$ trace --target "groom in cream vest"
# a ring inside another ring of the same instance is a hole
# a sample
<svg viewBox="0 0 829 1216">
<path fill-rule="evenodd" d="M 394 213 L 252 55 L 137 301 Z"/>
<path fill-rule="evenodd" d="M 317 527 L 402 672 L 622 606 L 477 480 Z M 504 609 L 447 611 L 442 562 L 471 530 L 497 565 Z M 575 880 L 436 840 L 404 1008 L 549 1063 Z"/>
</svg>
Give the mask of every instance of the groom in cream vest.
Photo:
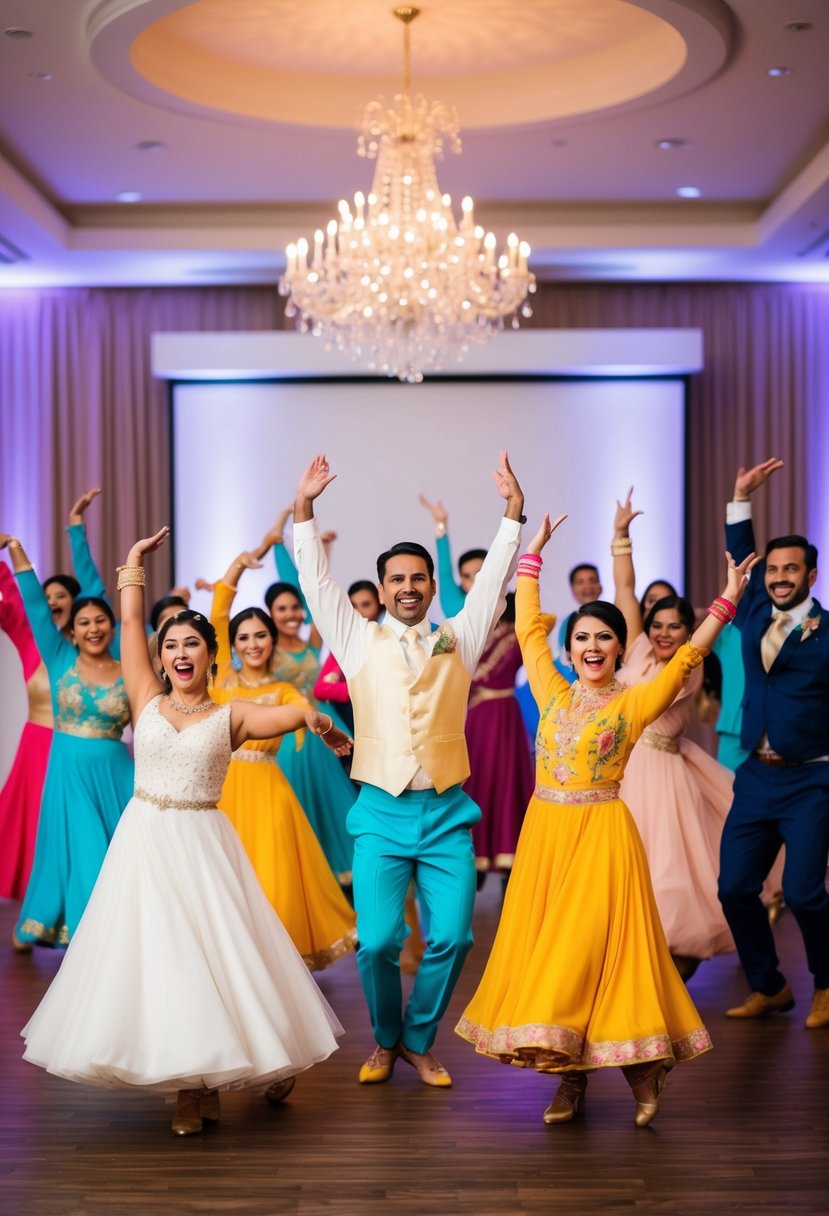
<svg viewBox="0 0 829 1216">
<path fill-rule="evenodd" d="M 398 1057 L 413 1065 L 425 1085 L 451 1086 L 451 1077 L 430 1052 L 439 1025 L 472 942 L 471 924 L 476 878 L 470 828 L 480 817 L 479 808 L 460 788 L 470 772 L 463 728 L 471 679 L 489 634 L 503 612 L 506 588 L 518 555 L 524 498 L 504 452 L 494 477 L 507 508 L 498 532 L 461 612 L 435 630 L 426 617 L 436 591 L 433 560 L 426 548 L 411 542 L 398 543 L 377 559 L 379 594 L 386 612 L 379 622 L 369 622 L 356 613 L 345 593 L 330 579 L 325 552 L 316 531 L 312 504 L 333 478 L 324 455 L 315 458 L 300 479 L 294 512 L 294 541 L 300 583 L 314 621 L 346 676 L 354 710 L 355 739 L 351 776 L 363 785 L 346 823 L 355 840 L 353 877 L 359 939 L 358 966 L 372 1021 L 376 1047 L 359 1072 L 363 1085 L 389 1080 Z M 404 1011 L 398 956 L 405 936 L 404 902 L 413 877 L 428 917 L 428 947 Z"/>
</svg>

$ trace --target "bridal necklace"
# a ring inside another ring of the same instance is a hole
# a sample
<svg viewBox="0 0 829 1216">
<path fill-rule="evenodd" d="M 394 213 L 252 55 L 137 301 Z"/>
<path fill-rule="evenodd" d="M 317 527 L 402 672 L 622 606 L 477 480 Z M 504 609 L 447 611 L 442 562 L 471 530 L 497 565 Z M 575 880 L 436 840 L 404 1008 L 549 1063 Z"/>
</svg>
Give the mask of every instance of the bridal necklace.
<svg viewBox="0 0 829 1216">
<path fill-rule="evenodd" d="M 192 706 L 188 706 L 168 695 L 167 698 L 168 705 L 173 709 L 185 715 L 193 715 L 204 711 L 212 706 L 216 703 L 209 697 L 197 705 Z"/>
</svg>

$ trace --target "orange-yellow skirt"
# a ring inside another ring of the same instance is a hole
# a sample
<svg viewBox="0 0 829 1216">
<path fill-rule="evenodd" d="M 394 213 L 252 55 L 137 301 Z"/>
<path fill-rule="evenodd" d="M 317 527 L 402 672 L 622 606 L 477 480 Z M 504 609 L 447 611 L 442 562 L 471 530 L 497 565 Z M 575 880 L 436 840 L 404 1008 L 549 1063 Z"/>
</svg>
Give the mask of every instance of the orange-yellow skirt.
<svg viewBox="0 0 829 1216">
<path fill-rule="evenodd" d="M 344 896 L 302 808 L 271 753 L 246 751 L 255 760 L 232 758 L 218 806 L 227 814 L 241 839 L 267 897 L 310 970 L 323 970 L 356 947 L 355 913 Z"/>
<path fill-rule="evenodd" d="M 552 804 L 533 797 L 527 812 L 496 938 L 480 985 L 455 1030 L 480 1052 L 502 1061 L 549 1072 L 625 1065 L 660 1059 L 676 1062 L 690 1059 L 710 1049 L 711 1040 L 669 954 L 652 891 L 647 862 L 635 824 L 624 803 Z"/>
</svg>

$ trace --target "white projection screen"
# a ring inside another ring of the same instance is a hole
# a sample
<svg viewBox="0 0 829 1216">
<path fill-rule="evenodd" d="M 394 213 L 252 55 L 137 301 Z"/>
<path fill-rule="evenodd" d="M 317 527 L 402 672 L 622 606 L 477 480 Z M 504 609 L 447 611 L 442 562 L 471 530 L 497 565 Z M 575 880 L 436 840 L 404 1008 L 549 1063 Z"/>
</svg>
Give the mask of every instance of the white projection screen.
<svg viewBox="0 0 829 1216">
<path fill-rule="evenodd" d="M 613 596 L 609 550 L 616 499 L 633 484 L 635 505 L 646 513 L 633 526 L 638 587 L 659 576 L 683 588 L 685 473 L 685 381 L 681 378 L 474 381 L 455 379 L 411 386 L 385 381 L 198 382 L 172 384 L 175 582 L 192 586 L 197 578 L 218 579 L 238 552 L 254 547 L 294 495 L 299 474 L 314 454 L 324 450 L 337 477 L 318 502 L 319 525 L 338 534 L 331 551 L 332 572 L 340 584 L 375 576 L 375 555 L 400 539 L 418 540 L 434 551 L 434 528 L 417 495 L 442 500 L 449 513 L 449 533 L 455 558 L 466 548 L 487 547 L 504 509 L 490 474 L 501 448 L 507 449 L 526 496 L 527 532 L 534 531 L 544 511 L 569 514 L 545 552 L 542 591 L 545 608 L 562 614 L 571 608 L 567 571 L 582 560 L 599 565 L 606 598 Z M 262 570 L 243 575 L 236 607 L 261 603 L 264 590 L 277 576 L 269 554 Z M 197 593 L 193 606 L 209 611 L 209 595 Z"/>
</svg>

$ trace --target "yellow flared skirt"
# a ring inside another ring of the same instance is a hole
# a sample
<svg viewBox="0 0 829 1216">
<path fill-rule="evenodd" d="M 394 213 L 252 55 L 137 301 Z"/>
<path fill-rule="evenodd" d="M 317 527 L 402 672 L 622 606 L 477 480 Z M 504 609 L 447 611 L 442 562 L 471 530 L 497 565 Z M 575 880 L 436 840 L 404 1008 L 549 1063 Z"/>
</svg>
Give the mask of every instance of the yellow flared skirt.
<svg viewBox="0 0 829 1216">
<path fill-rule="evenodd" d="M 690 1059 L 711 1048 L 710 1038 L 670 956 L 654 900 L 645 853 L 631 815 L 622 801 L 582 804 L 552 804 L 533 797 L 528 808 L 496 938 L 480 985 L 455 1030 L 480 1052 L 505 1062 L 552 1072 L 625 1065 L 661 1059 L 674 1063 Z"/>
<path fill-rule="evenodd" d="M 344 896 L 295 794 L 272 756 L 256 753 L 256 761 L 231 760 L 219 805 L 233 823 L 267 897 L 310 970 L 322 970 L 356 947 L 356 915 Z"/>
</svg>

